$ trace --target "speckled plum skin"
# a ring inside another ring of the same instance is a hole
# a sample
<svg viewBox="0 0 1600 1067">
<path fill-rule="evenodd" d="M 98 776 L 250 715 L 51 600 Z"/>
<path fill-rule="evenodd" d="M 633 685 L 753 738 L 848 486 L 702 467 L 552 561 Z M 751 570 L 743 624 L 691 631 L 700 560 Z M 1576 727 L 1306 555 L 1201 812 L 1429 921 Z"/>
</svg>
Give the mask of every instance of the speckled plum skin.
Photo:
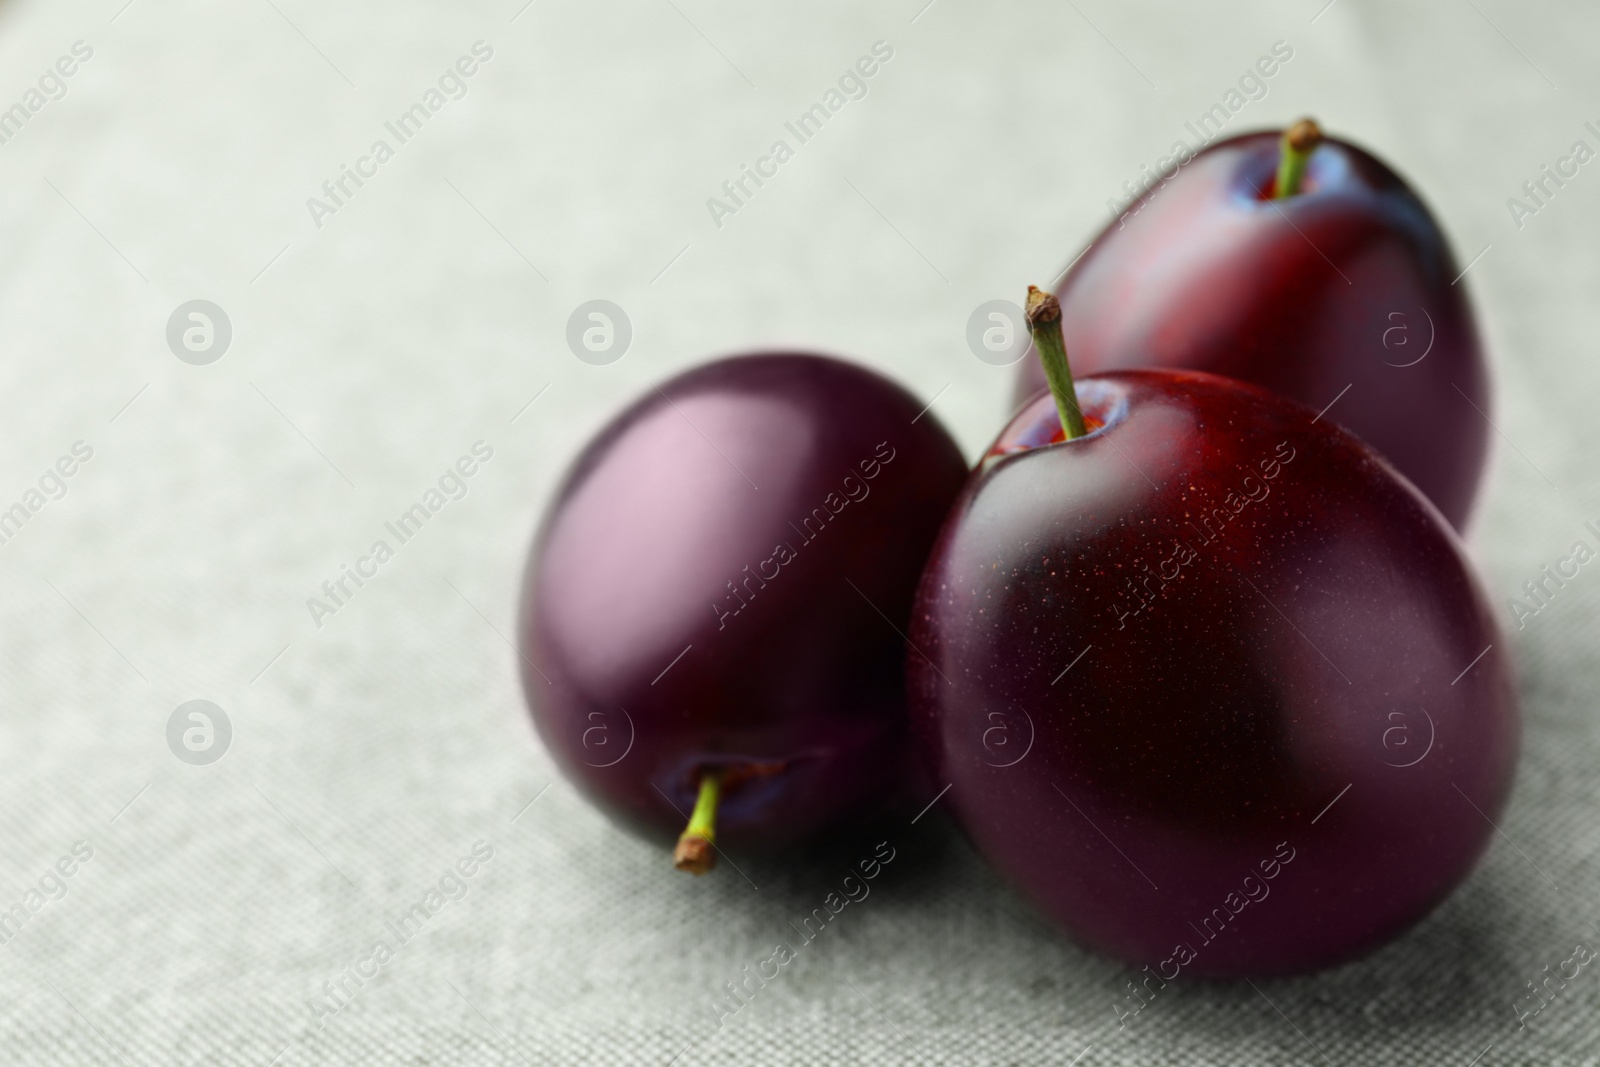
<svg viewBox="0 0 1600 1067">
<path fill-rule="evenodd" d="M 1425 498 L 1356 437 L 1275 394 L 1206 374 L 1150 371 L 1113 373 L 1079 380 L 1084 411 L 1107 425 L 1078 441 L 1045 444 L 1060 428 L 1048 393 L 1020 412 L 970 478 L 936 543 L 919 589 L 907 662 L 913 731 L 947 803 L 983 854 L 1054 920 L 1087 944 L 1163 975 L 1257 976 L 1321 968 L 1372 950 L 1420 919 L 1464 878 L 1485 846 L 1511 787 L 1520 725 L 1504 642 L 1455 535 Z"/>
<path fill-rule="evenodd" d="M 1469 517 L 1484 467 L 1489 439 L 1490 386 L 1479 336 L 1457 264 L 1442 230 L 1417 195 L 1387 166 L 1355 145 L 1327 139 L 1311 155 L 1300 192 L 1284 200 L 1268 200 L 1279 155 L 1278 133 L 1255 133 L 1224 140 L 1202 151 L 1165 185 L 1159 184 L 1108 225 L 1066 275 L 1058 290 L 1068 351 L 1078 374 L 1144 368 L 1203 370 L 1249 381 L 1320 410 L 1349 388 L 1326 415 L 1373 446 L 1427 495 L 1458 530 Z M 1045 387 L 1037 360 L 1028 360 L 1018 380 L 1018 403 Z"/>
<path fill-rule="evenodd" d="M 702 772 L 727 772 L 718 819 L 718 843 L 731 849 L 778 848 L 862 813 L 902 784 L 907 759 L 902 638 L 923 561 L 968 470 L 955 443 L 916 397 L 873 372 L 828 357 L 769 353 L 710 362 L 652 389 L 601 430 L 573 464 L 535 540 L 525 572 L 519 635 L 522 681 L 539 733 L 570 779 L 598 806 L 633 830 L 667 841 L 683 829 Z"/>
</svg>

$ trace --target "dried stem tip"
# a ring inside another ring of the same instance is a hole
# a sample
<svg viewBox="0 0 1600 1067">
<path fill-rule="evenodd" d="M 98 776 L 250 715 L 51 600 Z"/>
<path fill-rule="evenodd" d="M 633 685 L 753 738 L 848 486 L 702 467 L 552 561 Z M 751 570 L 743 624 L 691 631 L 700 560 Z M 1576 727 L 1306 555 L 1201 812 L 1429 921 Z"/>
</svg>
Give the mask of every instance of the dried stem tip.
<svg viewBox="0 0 1600 1067">
<path fill-rule="evenodd" d="M 1059 301 L 1054 295 L 1043 291 L 1030 284 L 1026 301 L 1025 311 L 1030 328 L 1059 320 L 1061 313 Z"/>
<path fill-rule="evenodd" d="M 677 843 L 673 857 L 675 869 L 698 876 L 707 873 L 716 866 L 716 854 L 712 842 L 702 837 L 684 835 Z"/>
<path fill-rule="evenodd" d="M 1321 129 L 1312 118 L 1303 118 L 1292 125 L 1285 133 L 1285 144 L 1297 152 L 1308 154 L 1321 143 L 1323 136 Z"/>
</svg>

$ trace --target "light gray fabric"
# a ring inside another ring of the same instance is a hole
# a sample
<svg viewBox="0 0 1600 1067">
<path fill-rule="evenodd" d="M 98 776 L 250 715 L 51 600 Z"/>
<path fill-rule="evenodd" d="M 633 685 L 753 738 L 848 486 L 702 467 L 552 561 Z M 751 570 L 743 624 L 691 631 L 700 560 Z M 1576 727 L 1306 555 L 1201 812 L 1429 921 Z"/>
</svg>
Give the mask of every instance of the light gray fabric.
<svg viewBox="0 0 1600 1067">
<path fill-rule="evenodd" d="M 934 813 L 884 831 L 897 855 L 879 882 L 720 1027 L 712 1005 L 839 884 L 851 855 L 754 864 L 693 881 L 597 815 L 559 778 L 525 718 L 509 636 L 525 544 L 562 468 L 602 419 L 649 384 L 716 353 L 781 343 L 851 354 L 908 382 L 974 456 L 1000 425 L 1013 372 L 974 359 L 963 337 L 972 308 L 1051 277 L 1107 217 L 1107 204 L 1280 39 L 1294 53 L 1228 129 L 1282 123 L 1304 112 L 1373 147 L 1415 180 L 1448 225 L 1480 306 L 1499 385 L 1493 475 L 1471 542 L 1498 605 L 1600 516 L 1594 458 L 1600 163 L 1589 163 L 1518 229 L 1505 201 L 1600 122 L 1599 12 L 1585 4 L 1335 2 L 986 5 L 954 0 L 732 6 L 696 1 L 389 3 L 6 0 L 0 7 L 0 105 L 28 113 L 0 148 L 0 510 L 19 502 L 80 439 L 94 452 L 0 549 L 0 908 L 20 902 L 29 920 L 0 949 L 0 1061 L 23 1064 L 622 1063 L 679 1064 L 1469 1064 L 1584 1064 L 1600 1063 L 1600 968 L 1590 966 L 1521 1031 L 1512 1004 L 1581 942 L 1600 945 L 1600 736 L 1593 697 L 1600 575 L 1588 569 L 1509 641 L 1519 664 L 1527 730 L 1519 786 L 1481 869 L 1421 927 L 1363 963 L 1294 981 L 1170 987 L 1122 1032 L 1112 1010 L 1130 973 L 1055 936 Z M 447 506 L 317 627 L 306 605 L 480 440 L 494 451 Z M 336 1016 L 319 1021 L 307 1002 L 369 951 L 477 840 L 494 853 Z M 596 297 L 625 308 L 634 340 L 620 363 L 587 365 L 566 347 L 568 315 Z M 194 698 L 216 702 L 234 731 L 225 757 L 205 767 L 176 759 L 165 733 L 175 708 Z M 232 321 L 231 347 L 206 367 L 175 359 L 164 332 L 176 307 L 211 299 Z M 881 39 L 894 54 L 806 144 L 784 131 Z M 705 202 L 782 137 L 796 150 L 719 228 Z M 306 203 L 382 137 L 395 153 L 319 221 Z M 494 51 L 435 114 L 426 93 L 480 39 Z M 80 39 L 93 49 L 53 101 L 26 93 Z M 420 101 L 430 117 L 404 145 L 385 126 Z"/>
</svg>

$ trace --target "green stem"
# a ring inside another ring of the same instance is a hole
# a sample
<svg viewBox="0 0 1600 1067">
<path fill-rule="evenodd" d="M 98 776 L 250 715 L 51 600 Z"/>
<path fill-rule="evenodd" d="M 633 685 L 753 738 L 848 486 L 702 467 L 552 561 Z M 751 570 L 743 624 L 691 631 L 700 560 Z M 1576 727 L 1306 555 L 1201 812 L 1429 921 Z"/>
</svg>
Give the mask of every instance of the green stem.
<svg viewBox="0 0 1600 1067">
<path fill-rule="evenodd" d="M 1070 440 L 1085 436 L 1087 430 L 1079 407 L 1061 328 L 1061 309 L 1056 297 L 1030 285 L 1026 305 L 1026 313 L 1035 348 L 1038 352 L 1045 375 L 1055 402 L 1066 439 Z"/>
<path fill-rule="evenodd" d="M 1275 182 L 1274 199 L 1283 199 L 1297 194 L 1309 157 L 1322 140 L 1321 130 L 1312 119 L 1306 118 L 1298 121 L 1284 132 L 1281 142 L 1281 154 Z"/>
<path fill-rule="evenodd" d="M 716 810 L 720 797 L 720 776 L 714 772 L 709 772 L 702 777 L 696 803 L 684 834 L 701 837 L 714 843 Z"/>
<path fill-rule="evenodd" d="M 720 796 L 721 779 L 718 772 L 708 771 L 701 778 L 696 802 L 687 826 L 679 838 L 674 853 L 674 865 L 679 869 L 697 875 L 710 871 L 715 865 L 715 819 Z"/>
</svg>

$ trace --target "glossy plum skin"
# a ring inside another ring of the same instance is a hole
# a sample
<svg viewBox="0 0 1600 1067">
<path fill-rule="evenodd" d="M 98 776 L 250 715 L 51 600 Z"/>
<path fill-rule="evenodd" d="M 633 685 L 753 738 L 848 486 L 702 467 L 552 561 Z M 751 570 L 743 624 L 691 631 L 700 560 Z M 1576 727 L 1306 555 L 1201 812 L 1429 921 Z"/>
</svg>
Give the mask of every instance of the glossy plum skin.
<svg viewBox="0 0 1600 1067">
<path fill-rule="evenodd" d="M 1164 185 L 1158 184 L 1109 224 L 1067 274 L 1058 290 L 1072 367 L 1079 374 L 1142 368 L 1200 370 L 1249 381 L 1319 410 L 1339 398 L 1326 415 L 1373 446 L 1427 495 L 1458 530 L 1469 517 L 1487 455 L 1491 390 L 1477 328 L 1447 240 L 1426 207 L 1400 177 L 1360 147 L 1326 139 L 1310 157 L 1299 194 L 1269 201 L 1280 151 L 1277 133 L 1256 133 L 1221 141 L 1198 154 Z M 1027 360 L 1018 379 L 1018 404 L 1045 386 L 1037 360 Z"/>
<path fill-rule="evenodd" d="M 1204 373 L 1113 373 L 1078 382 L 1084 411 L 1110 424 L 1081 440 L 1032 447 L 1060 430 L 1048 393 L 1020 412 L 970 479 L 938 540 L 918 594 L 907 662 L 913 731 L 952 810 L 982 852 L 1049 915 L 1084 942 L 1160 975 L 1252 976 L 1310 970 L 1368 952 L 1421 918 L 1469 872 L 1509 794 L 1520 723 L 1503 641 L 1456 537 L 1429 503 L 1362 442 L 1306 409 L 1261 390 Z"/>
<path fill-rule="evenodd" d="M 726 773 L 718 821 L 718 843 L 735 848 L 778 847 L 857 814 L 903 783 L 906 755 L 902 636 L 922 563 L 968 469 L 955 443 L 915 397 L 873 372 L 819 355 L 773 354 L 728 358 L 688 372 L 650 391 L 601 430 L 575 462 L 549 510 L 525 569 L 519 638 L 522 680 L 539 733 L 570 779 L 600 808 L 635 831 L 667 839 L 682 831 L 703 771 Z"/>
</svg>

